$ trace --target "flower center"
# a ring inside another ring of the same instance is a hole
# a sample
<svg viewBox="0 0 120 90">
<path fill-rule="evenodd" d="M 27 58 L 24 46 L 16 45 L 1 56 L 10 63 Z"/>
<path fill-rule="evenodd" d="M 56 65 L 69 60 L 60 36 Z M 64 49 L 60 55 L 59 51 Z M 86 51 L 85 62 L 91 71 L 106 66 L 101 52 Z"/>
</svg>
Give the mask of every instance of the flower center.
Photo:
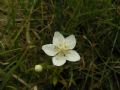
<svg viewBox="0 0 120 90">
<path fill-rule="evenodd" d="M 64 44 L 58 44 L 60 45 L 56 46 L 56 50 L 58 53 L 59 54 L 64 55 L 66 51 L 67 49 L 68 51 L 68 46 L 65 42 Z"/>
</svg>

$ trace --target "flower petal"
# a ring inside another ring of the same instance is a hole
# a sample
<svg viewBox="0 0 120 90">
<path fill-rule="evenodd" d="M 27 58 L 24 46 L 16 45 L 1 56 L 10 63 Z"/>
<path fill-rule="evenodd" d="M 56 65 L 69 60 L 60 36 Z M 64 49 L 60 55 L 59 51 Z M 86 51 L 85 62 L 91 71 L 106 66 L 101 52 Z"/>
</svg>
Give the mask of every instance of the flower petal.
<svg viewBox="0 0 120 90">
<path fill-rule="evenodd" d="M 65 40 L 64 36 L 59 32 L 55 32 L 54 35 L 53 39 L 53 43 L 54 45 L 58 45 L 64 42 Z"/>
<path fill-rule="evenodd" d="M 43 44 L 42 49 L 47 55 L 52 56 L 56 55 L 57 53 L 57 52 L 54 45 L 52 44 L 46 44 L 48 45 L 44 45 Z"/>
<path fill-rule="evenodd" d="M 64 56 L 60 55 L 56 55 L 56 56 L 52 58 L 52 60 L 53 64 L 57 66 L 61 66 L 65 64 L 66 62 L 66 58 Z"/>
<path fill-rule="evenodd" d="M 74 35 L 69 35 L 71 36 L 66 37 L 66 42 L 68 46 L 69 49 L 73 49 L 74 48 L 76 44 L 76 40 Z"/>
<path fill-rule="evenodd" d="M 65 55 L 67 60 L 69 61 L 76 62 L 74 61 L 79 61 L 80 59 L 80 55 L 74 50 L 68 50 Z"/>
</svg>

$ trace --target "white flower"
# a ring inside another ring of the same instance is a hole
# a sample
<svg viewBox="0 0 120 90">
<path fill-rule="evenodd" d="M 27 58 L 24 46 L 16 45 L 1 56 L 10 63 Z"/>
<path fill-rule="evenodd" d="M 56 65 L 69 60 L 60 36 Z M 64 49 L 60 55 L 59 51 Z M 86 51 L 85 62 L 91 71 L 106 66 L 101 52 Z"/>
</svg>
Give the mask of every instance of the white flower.
<svg viewBox="0 0 120 90">
<path fill-rule="evenodd" d="M 35 71 L 37 72 L 41 72 L 43 69 L 42 65 L 35 65 Z"/>
<path fill-rule="evenodd" d="M 54 35 L 52 44 L 43 45 L 42 48 L 42 49 L 47 55 L 52 56 L 53 56 L 52 61 L 54 65 L 59 66 L 60 66 L 66 63 L 66 60 L 73 62 L 81 60 L 80 59 L 80 55 L 74 50 L 72 49 L 74 48 L 76 44 L 76 40 L 74 35 L 71 35 L 65 38 L 64 37 L 61 33 L 57 32 L 55 32 Z"/>
</svg>

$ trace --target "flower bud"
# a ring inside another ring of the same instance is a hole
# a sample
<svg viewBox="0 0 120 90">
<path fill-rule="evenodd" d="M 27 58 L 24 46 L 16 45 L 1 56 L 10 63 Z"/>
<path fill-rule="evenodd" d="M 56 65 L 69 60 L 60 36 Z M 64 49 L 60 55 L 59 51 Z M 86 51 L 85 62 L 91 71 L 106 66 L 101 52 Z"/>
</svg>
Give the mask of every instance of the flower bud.
<svg viewBox="0 0 120 90">
<path fill-rule="evenodd" d="M 35 71 L 38 72 L 42 72 L 43 68 L 42 65 L 35 65 Z"/>
</svg>

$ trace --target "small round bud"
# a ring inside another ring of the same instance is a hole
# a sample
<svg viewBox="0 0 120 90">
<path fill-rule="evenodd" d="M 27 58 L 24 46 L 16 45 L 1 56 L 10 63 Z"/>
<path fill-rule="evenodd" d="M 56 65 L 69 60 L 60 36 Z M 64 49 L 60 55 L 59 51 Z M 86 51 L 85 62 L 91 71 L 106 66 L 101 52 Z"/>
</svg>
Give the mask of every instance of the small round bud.
<svg viewBox="0 0 120 90">
<path fill-rule="evenodd" d="M 37 72 L 41 72 L 43 69 L 42 65 L 35 65 L 35 71 Z"/>
</svg>

